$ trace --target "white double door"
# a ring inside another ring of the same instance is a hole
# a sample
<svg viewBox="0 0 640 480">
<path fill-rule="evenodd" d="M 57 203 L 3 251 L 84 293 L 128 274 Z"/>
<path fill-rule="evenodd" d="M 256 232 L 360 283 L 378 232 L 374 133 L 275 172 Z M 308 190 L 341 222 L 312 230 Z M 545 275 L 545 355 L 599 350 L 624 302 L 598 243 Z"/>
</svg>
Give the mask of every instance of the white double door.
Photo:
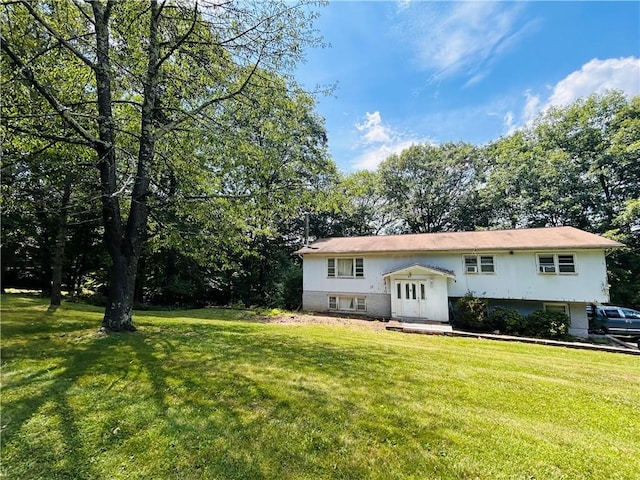
<svg viewBox="0 0 640 480">
<path fill-rule="evenodd" d="M 429 300 L 427 297 L 427 286 L 425 281 L 421 280 L 396 280 L 395 285 L 394 298 L 398 306 L 399 316 L 403 317 L 424 318 L 428 318 L 429 308 Z"/>
</svg>

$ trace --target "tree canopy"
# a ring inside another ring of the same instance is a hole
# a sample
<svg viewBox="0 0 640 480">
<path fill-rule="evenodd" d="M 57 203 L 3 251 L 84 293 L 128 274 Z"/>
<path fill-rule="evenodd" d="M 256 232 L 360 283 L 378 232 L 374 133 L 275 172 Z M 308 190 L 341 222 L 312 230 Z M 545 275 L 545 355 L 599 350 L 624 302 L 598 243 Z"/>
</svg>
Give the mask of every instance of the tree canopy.
<svg viewBox="0 0 640 480">
<path fill-rule="evenodd" d="M 280 77 L 290 86 L 292 80 L 287 74 L 302 57 L 303 46 L 319 42 L 311 23 L 316 14 L 307 2 L 178 2 L 151 0 L 139 2 L 94 1 L 90 2 L 26 1 L 4 2 L 2 13 L 2 85 L 10 101 L 3 105 L 2 126 L 7 135 L 25 138 L 25 152 L 34 151 L 33 141 L 73 144 L 92 152 L 101 202 L 103 235 L 111 263 L 108 281 L 108 297 L 103 325 L 108 330 L 134 329 L 131 314 L 138 269 L 147 236 L 150 200 L 158 191 L 152 181 L 160 178 L 165 166 L 160 153 L 174 150 L 184 132 L 196 127 L 205 128 L 224 144 L 224 111 L 239 105 L 241 96 L 250 100 L 250 92 L 261 97 L 283 88 L 271 79 Z M 192 148 L 181 154 L 194 155 L 198 152 Z"/>
<path fill-rule="evenodd" d="M 13 1 L 0 6 L 2 102 L 0 120 L 2 138 L 3 286 L 30 286 L 51 295 L 55 305 L 63 288 L 71 295 L 89 294 L 106 306 L 103 327 L 109 330 L 133 329 L 132 306 L 230 304 L 299 307 L 302 284 L 299 260 L 291 254 L 304 242 L 306 217 L 309 237 L 368 235 L 571 225 L 622 241 L 627 247 L 608 256 L 612 301 L 640 308 L 640 97 L 628 98 L 616 91 L 591 96 L 541 113 L 533 122 L 486 145 L 452 143 L 415 145 L 386 159 L 376 171 L 340 172 L 329 156 L 324 120 L 316 113 L 314 96 L 297 85 L 291 71 L 307 46 L 321 45 L 313 26 L 317 4 L 303 2 L 60 1 Z"/>
</svg>

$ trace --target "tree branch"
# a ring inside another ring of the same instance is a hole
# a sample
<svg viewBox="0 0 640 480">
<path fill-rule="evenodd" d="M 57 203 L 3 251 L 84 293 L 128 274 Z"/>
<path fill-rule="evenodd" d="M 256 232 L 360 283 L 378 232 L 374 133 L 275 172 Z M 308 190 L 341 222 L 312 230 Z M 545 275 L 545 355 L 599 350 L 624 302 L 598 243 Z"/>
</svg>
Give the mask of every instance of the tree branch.
<svg viewBox="0 0 640 480">
<path fill-rule="evenodd" d="M 68 136 L 57 135 L 46 133 L 42 130 L 34 131 L 26 129 L 13 125 L 4 125 L 8 130 L 16 132 L 37 138 L 40 138 L 56 142 L 60 142 L 69 144 L 80 145 L 88 147 L 93 148 L 94 144 L 82 138 L 76 138 Z"/>
<path fill-rule="evenodd" d="M 186 40 L 190 37 L 194 30 L 197 24 L 198 12 L 198 4 L 196 0 L 193 9 L 193 19 L 189 28 L 187 32 L 169 48 L 165 55 L 162 56 L 158 61 L 156 65 L 156 71 L 160 68 L 163 63 L 182 45 L 184 44 Z M 160 14 L 164 5 L 164 4 L 164 2 L 160 8 Z"/>
<path fill-rule="evenodd" d="M 32 17 L 42 26 L 67 49 L 75 55 L 75 56 L 92 69 L 95 69 L 95 64 L 74 47 L 65 39 L 43 19 L 32 5 L 32 2 L 25 0 L 22 3 L 29 11 Z"/>
<path fill-rule="evenodd" d="M 185 112 L 185 116 L 182 118 L 169 123 L 158 129 L 155 134 L 156 138 L 159 138 L 187 120 L 191 116 L 196 115 L 212 105 L 232 98 L 242 93 L 257 70 L 262 57 L 262 51 L 243 83 L 234 91 L 220 97 L 215 98 L 202 104 L 196 108 L 189 112 Z"/>
<path fill-rule="evenodd" d="M 59 102 L 57 98 L 40 83 L 35 77 L 33 73 L 13 50 L 3 36 L 0 39 L 1 48 L 9 57 L 25 79 L 37 90 L 63 119 L 66 123 L 82 137 L 92 146 L 98 145 L 101 141 L 89 132 L 73 118 L 68 108 Z"/>
</svg>

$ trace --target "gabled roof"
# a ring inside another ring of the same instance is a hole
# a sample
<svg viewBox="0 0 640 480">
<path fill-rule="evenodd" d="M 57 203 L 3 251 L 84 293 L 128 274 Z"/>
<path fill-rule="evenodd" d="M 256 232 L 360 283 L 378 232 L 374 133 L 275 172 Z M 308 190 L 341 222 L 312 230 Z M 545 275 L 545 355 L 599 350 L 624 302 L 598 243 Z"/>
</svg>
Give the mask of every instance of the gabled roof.
<svg viewBox="0 0 640 480">
<path fill-rule="evenodd" d="M 319 239 L 297 251 L 297 254 L 335 254 L 403 252 L 478 251 L 552 249 L 557 250 L 580 249 L 608 249 L 622 247 L 621 243 L 572 227 L 560 227 L 483 231 L 434 233 L 359 237 L 340 237 Z"/>
<path fill-rule="evenodd" d="M 422 274 L 443 276 L 449 278 L 455 279 L 455 274 L 453 271 L 438 267 L 419 264 L 418 263 L 414 263 L 383 274 L 383 277 L 387 277 L 392 275 L 396 275 L 408 273 L 413 273 Z"/>
</svg>

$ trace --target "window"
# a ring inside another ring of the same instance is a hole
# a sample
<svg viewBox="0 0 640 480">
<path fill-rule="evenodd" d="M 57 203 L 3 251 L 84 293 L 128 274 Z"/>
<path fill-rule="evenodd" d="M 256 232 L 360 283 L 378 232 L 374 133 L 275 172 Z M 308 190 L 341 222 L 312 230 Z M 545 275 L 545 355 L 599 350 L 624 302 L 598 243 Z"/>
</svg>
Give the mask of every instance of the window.
<svg viewBox="0 0 640 480">
<path fill-rule="evenodd" d="M 355 298 L 351 297 L 338 297 L 338 309 L 341 310 L 345 310 L 349 311 L 355 309 Z"/>
<path fill-rule="evenodd" d="M 465 273 L 470 274 L 481 273 L 490 274 L 495 273 L 495 257 L 492 255 L 464 255 L 464 263 Z"/>
<path fill-rule="evenodd" d="M 622 311 L 626 319 L 627 318 L 636 319 L 640 319 L 640 312 L 630 309 L 625 308 L 621 308 Z"/>
<path fill-rule="evenodd" d="M 569 308 L 568 304 L 556 303 L 544 303 L 543 306 L 544 311 L 557 312 L 563 313 L 567 315 L 569 315 Z"/>
<path fill-rule="evenodd" d="M 335 277 L 335 259 L 331 258 L 329 258 L 328 261 L 328 273 L 327 273 L 329 277 Z"/>
<path fill-rule="evenodd" d="M 353 277 L 354 275 L 353 263 L 353 259 L 345 259 L 339 258 L 341 259 L 337 259 L 338 269 L 338 277 Z"/>
<path fill-rule="evenodd" d="M 559 273 L 575 273 L 575 269 L 574 256 L 572 255 L 558 255 L 558 267 Z"/>
<path fill-rule="evenodd" d="M 364 258 L 327 258 L 327 277 L 350 278 L 364 278 Z"/>
<path fill-rule="evenodd" d="M 604 311 L 605 316 L 609 318 L 623 318 L 618 310 L 619 309 L 612 308 L 614 309 L 608 308 L 610 309 L 605 308 Z"/>
<path fill-rule="evenodd" d="M 538 257 L 539 273 L 556 273 L 556 269 L 555 264 L 554 255 L 539 255 Z"/>
<path fill-rule="evenodd" d="M 364 277 L 364 265 L 363 258 L 356 258 L 355 261 L 355 277 L 360 278 Z"/>
<path fill-rule="evenodd" d="M 336 295 L 334 296 L 328 296 L 328 306 L 330 310 L 347 311 L 351 311 L 366 312 L 366 299 L 363 297 L 341 296 Z"/>
<path fill-rule="evenodd" d="M 538 272 L 544 274 L 571 274 L 576 273 L 575 260 L 574 254 L 537 254 Z"/>
<path fill-rule="evenodd" d="M 337 308 L 337 297 L 333 296 L 329 296 L 328 301 L 329 305 L 329 309 L 336 310 Z"/>
<path fill-rule="evenodd" d="M 481 273 L 494 273 L 494 257 L 492 256 L 480 256 L 480 269 Z"/>
<path fill-rule="evenodd" d="M 478 272 L 477 263 L 477 257 L 475 256 L 466 256 L 464 257 L 465 269 L 465 273 L 476 273 Z"/>
</svg>

